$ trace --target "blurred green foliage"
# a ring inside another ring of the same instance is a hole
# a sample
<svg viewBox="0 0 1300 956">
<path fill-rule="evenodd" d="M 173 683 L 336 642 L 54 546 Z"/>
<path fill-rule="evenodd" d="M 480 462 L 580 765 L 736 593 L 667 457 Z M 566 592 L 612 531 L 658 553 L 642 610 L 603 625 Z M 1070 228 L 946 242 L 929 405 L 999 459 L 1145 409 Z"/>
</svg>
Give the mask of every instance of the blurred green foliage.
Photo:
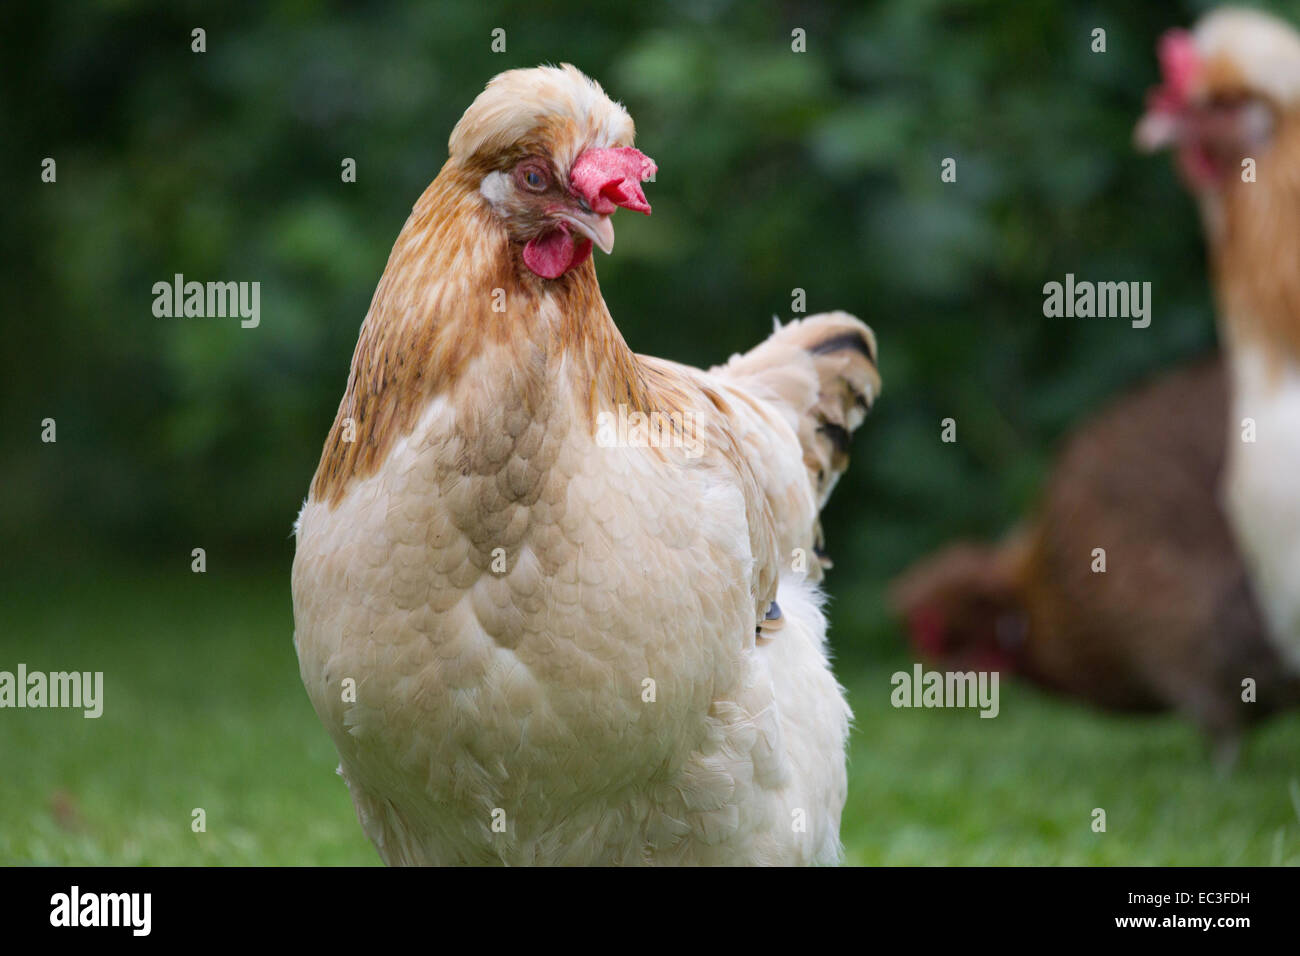
<svg viewBox="0 0 1300 956">
<path fill-rule="evenodd" d="M 1129 135 L 1156 72 L 1154 42 L 1163 28 L 1191 23 L 1203 5 L 905 0 L 859 5 L 681 0 L 658 4 L 329 3 L 300 0 L 247 4 L 115 0 L 111 2 L 5 5 L 0 122 L 5 189 L 0 274 L 6 309 L 0 523 L 7 560 L 81 553 L 188 556 L 190 547 L 207 547 L 210 565 L 260 558 L 288 561 L 291 526 L 343 388 L 358 326 L 407 210 L 444 161 L 449 130 L 488 78 L 505 68 L 571 60 L 627 104 L 638 125 L 638 145 L 659 163 L 652 218 L 623 220 L 616 254 L 597 265 L 609 307 L 633 348 L 707 366 L 757 342 L 804 288 L 810 311 L 844 307 L 872 323 L 880 340 L 885 389 L 831 507 L 832 590 L 863 606 L 909 560 L 950 536 L 998 534 L 1032 501 L 1055 441 L 1075 421 L 1132 380 L 1211 346 L 1214 328 L 1198 222 L 1167 161 L 1136 156 Z M 1044 319 L 1041 287 L 1069 271 L 1081 278 L 1152 281 L 1155 321 L 1143 331 L 1120 320 Z M 241 330 L 237 320 L 154 318 L 151 285 L 178 272 L 190 279 L 261 282 L 261 327 Z M 958 420 L 958 444 L 940 444 L 940 419 Z M 44 417 L 58 420 L 58 444 L 38 441 Z M 57 159 L 58 183 L 40 182 L 41 159 Z M 207 53 L 190 52 L 191 28 L 207 30 Z M 939 181 L 944 157 L 957 159 L 957 183 Z M 340 181 L 343 157 L 357 159 L 357 183 Z M 493 28 L 506 29 L 507 53 L 489 52 Z M 1107 30 L 1107 53 L 1090 52 L 1093 28 Z M 807 31 L 807 53 L 791 52 L 792 29 Z M 1278 8 L 1300 20 L 1300 3 Z"/>
</svg>

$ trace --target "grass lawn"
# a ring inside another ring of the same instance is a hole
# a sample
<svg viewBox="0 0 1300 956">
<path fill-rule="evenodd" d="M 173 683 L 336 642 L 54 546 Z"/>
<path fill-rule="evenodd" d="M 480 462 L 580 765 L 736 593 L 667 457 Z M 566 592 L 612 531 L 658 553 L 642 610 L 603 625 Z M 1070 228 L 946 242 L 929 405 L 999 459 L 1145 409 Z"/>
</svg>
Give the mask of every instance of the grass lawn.
<svg viewBox="0 0 1300 956">
<path fill-rule="evenodd" d="M 286 568 L 276 573 L 192 574 L 184 563 L 177 572 L 112 570 L 102 574 L 5 580 L 0 669 L 104 671 L 105 714 L 94 721 L 75 711 L 0 710 L 0 864 L 377 864 L 379 860 L 358 826 L 344 785 L 333 773 L 336 756 L 297 679 Z M 889 703 L 891 672 L 910 666 L 901 658 L 843 671 L 857 716 L 842 837 L 852 864 L 1300 864 L 1300 713 L 1274 721 L 1252 735 L 1233 774 L 1216 775 L 1196 734 L 1174 719 L 1126 719 L 1102 716 L 1011 683 L 1002 685 L 1000 716 L 981 720 L 976 711 L 894 710 Z M 1107 833 L 1092 833 L 1092 810 L 1106 809 Z M 190 829 L 195 807 L 206 813 L 206 833 Z"/>
</svg>

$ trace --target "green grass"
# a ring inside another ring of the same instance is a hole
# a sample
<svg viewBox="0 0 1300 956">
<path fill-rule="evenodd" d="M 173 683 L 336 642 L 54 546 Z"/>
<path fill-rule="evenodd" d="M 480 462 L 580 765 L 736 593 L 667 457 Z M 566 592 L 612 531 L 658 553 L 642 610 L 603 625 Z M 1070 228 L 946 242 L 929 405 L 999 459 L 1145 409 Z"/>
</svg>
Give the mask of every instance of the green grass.
<svg viewBox="0 0 1300 956">
<path fill-rule="evenodd" d="M 378 864 L 378 857 L 361 832 L 343 782 L 333 772 L 338 760 L 298 680 L 286 571 L 255 575 L 192 574 L 185 562 L 175 571 L 131 574 L 110 571 L 98 579 L 24 581 L 8 588 L 6 636 L 0 639 L 0 669 L 13 670 L 19 660 L 35 670 L 104 671 L 104 716 L 86 720 L 79 711 L 0 710 L 0 863 L 212 865 Z M 206 833 L 190 829 L 195 807 L 206 812 Z"/>
<path fill-rule="evenodd" d="M 850 795 L 841 831 L 848 863 L 894 864 L 1249 865 L 1300 863 L 1300 715 L 1292 714 L 1269 723 L 1251 735 L 1234 770 L 1226 775 L 1215 770 L 1200 736 L 1174 717 L 1122 717 L 1105 715 L 1039 693 L 1023 684 L 1003 682 L 999 716 L 983 720 L 975 710 L 894 710 L 889 703 L 889 667 L 854 682 L 856 724 L 850 768 Z M 1092 832 L 1093 809 L 1105 809 L 1106 832 Z"/>
<path fill-rule="evenodd" d="M 104 670 L 106 709 L 97 721 L 71 711 L 0 710 L 0 863 L 91 864 L 374 864 L 378 859 L 358 827 L 344 785 L 333 773 L 335 755 L 297 680 L 286 572 L 193 575 L 183 565 L 177 572 L 112 572 L 6 581 L 0 668 Z M 849 799 L 842 832 L 848 862 L 858 864 L 1300 864 L 1300 714 L 1273 721 L 1251 737 L 1233 774 L 1216 774 L 1196 733 L 1176 720 L 1109 718 L 1007 682 L 997 719 L 980 719 L 975 711 L 896 710 L 890 706 L 890 673 L 907 664 L 902 659 L 858 665 L 841 677 L 851 688 L 856 713 Z M 1092 833 L 1092 810 L 1107 812 L 1107 833 Z M 191 832 L 193 809 L 206 811 L 206 833 Z"/>
</svg>

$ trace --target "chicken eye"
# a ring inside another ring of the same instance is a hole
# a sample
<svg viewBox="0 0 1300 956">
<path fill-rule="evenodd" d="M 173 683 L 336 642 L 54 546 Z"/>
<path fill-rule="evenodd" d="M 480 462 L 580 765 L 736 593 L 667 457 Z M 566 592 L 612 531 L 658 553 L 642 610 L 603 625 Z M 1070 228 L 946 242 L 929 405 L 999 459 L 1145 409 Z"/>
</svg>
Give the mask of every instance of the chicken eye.
<svg viewBox="0 0 1300 956">
<path fill-rule="evenodd" d="M 550 181 L 549 173 L 544 166 L 537 164 L 529 164 L 519 167 L 518 178 L 523 188 L 533 192 L 543 192 L 549 187 Z"/>
</svg>

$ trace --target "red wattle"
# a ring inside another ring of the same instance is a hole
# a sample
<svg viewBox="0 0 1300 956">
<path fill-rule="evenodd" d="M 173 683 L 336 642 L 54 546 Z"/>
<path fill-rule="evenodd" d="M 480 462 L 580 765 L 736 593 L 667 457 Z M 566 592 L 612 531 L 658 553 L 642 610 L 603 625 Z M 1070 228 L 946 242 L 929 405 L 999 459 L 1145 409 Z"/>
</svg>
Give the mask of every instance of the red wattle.
<svg viewBox="0 0 1300 956">
<path fill-rule="evenodd" d="M 914 610 L 909 617 L 909 622 L 913 647 L 928 659 L 941 659 L 946 652 L 945 623 L 942 614 L 930 608 L 924 607 Z"/>
<path fill-rule="evenodd" d="M 574 240 L 566 224 L 560 222 L 556 228 L 529 241 L 524 247 L 523 258 L 526 266 L 537 275 L 549 279 L 557 278 L 583 262 L 591 253 L 592 242 L 585 238 Z"/>
</svg>

